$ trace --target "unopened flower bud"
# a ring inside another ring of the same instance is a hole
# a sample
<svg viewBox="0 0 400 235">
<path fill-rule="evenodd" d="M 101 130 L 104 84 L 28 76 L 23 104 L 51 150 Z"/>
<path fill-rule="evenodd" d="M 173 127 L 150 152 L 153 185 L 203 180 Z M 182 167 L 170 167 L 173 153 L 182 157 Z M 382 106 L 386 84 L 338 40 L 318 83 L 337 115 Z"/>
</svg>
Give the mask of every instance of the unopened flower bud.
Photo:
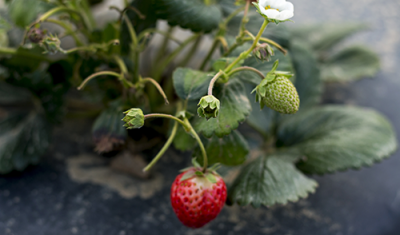
<svg viewBox="0 0 400 235">
<path fill-rule="evenodd" d="M 28 36 L 29 40 L 33 43 L 39 43 L 44 39 L 45 33 L 44 31 L 38 28 L 33 28 L 28 32 Z"/>
<path fill-rule="evenodd" d="M 53 54 L 60 52 L 65 53 L 65 51 L 60 47 L 61 43 L 60 39 L 58 37 L 50 35 L 50 36 L 45 37 L 41 42 L 40 45 L 45 49 L 44 53 Z"/>
<path fill-rule="evenodd" d="M 299 108 L 300 103 L 299 96 L 295 87 L 289 78 L 293 75 L 287 72 L 282 72 L 276 71 L 278 64 L 277 60 L 274 64 L 273 69 L 269 72 L 264 80 L 255 88 L 256 94 L 256 101 L 260 103 L 260 107 L 263 109 L 264 105 L 274 110 L 284 114 L 293 114 L 297 112 Z"/>
<path fill-rule="evenodd" d="M 265 43 L 258 45 L 253 51 L 253 55 L 258 59 L 262 61 L 270 61 L 271 56 L 274 56 L 274 52 L 270 45 L 266 43 Z"/>
<path fill-rule="evenodd" d="M 141 109 L 137 108 L 132 108 L 124 112 L 125 116 L 122 120 L 126 123 L 125 124 L 124 127 L 126 127 L 128 129 L 134 129 L 141 128 L 144 124 L 144 115 Z"/>
<path fill-rule="evenodd" d="M 197 111 L 199 116 L 201 117 L 205 117 L 206 119 L 215 118 L 217 117 L 220 109 L 220 101 L 212 95 L 210 95 L 202 97 L 198 105 L 199 107 Z"/>
</svg>

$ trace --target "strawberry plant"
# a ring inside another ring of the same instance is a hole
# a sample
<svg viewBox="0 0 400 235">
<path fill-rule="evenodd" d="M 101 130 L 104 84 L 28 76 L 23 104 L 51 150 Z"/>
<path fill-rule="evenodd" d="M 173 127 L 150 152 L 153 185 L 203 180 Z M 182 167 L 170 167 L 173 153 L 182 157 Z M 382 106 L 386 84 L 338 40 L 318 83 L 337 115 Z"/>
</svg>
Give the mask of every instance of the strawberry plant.
<svg viewBox="0 0 400 235">
<path fill-rule="evenodd" d="M 350 81 L 374 75 L 379 68 L 379 60 L 373 51 L 360 45 L 340 49 L 339 43 L 353 33 L 365 29 L 365 25 L 349 24 L 299 26 L 290 22 L 295 13 L 293 4 L 284 0 L 143 0 L 125 1 L 125 7 L 110 6 L 109 10 L 118 14 L 117 18 L 100 26 L 92 13 L 90 4 L 98 1 L 76 0 L 67 1 L 59 0 L 7 0 L 7 10 L 0 13 L 0 174 L 6 174 L 15 170 L 22 171 L 29 165 L 36 164 L 51 142 L 51 128 L 67 117 L 94 117 L 92 131 L 97 153 L 106 153 L 123 149 L 162 136 L 166 137 L 165 144 L 143 170 L 148 172 L 172 145 L 180 151 L 192 151 L 193 165 L 178 175 L 171 188 L 171 204 L 178 218 L 184 225 L 194 228 L 201 227 L 215 218 L 225 204 L 251 205 L 255 207 L 294 202 L 315 191 L 318 183 L 309 175 L 330 173 L 369 166 L 390 156 L 397 149 L 397 140 L 390 122 L 375 110 L 353 106 L 320 104 L 324 82 Z M 216 170 L 221 164 L 224 172 L 233 167 L 242 166 L 241 171 L 232 184 L 227 185 Z M 239 126 L 250 128 L 263 140 L 249 145 L 249 139 Z M 185 29 L 189 36 L 173 33 L 178 29 Z M 155 35 L 162 35 L 163 41 L 154 44 Z M 207 50 L 201 49 L 205 39 L 210 39 Z M 159 26 L 158 22 L 167 22 L 169 26 Z"/>
</svg>

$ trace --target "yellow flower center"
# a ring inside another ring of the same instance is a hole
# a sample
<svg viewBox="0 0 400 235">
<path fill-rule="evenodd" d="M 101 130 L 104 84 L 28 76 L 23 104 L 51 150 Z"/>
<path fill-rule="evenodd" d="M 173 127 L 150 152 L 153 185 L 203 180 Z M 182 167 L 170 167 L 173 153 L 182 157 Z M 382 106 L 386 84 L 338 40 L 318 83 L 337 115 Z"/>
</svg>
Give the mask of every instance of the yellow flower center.
<svg viewBox="0 0 400 235">
<path fill-rule="evenodd" d="M 265 10 L 269 10 L 270 9 L 279 11 L 279 9 L 271 8 L 270 4 L 269 6 L 268 4 L 265 8 Z"/>
</svg>

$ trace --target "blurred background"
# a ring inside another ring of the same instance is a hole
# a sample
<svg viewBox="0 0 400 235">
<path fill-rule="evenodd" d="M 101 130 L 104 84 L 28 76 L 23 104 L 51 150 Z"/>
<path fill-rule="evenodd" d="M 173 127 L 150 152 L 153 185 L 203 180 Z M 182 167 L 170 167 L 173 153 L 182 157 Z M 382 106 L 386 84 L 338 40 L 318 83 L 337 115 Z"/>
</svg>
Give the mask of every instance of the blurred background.
<svg viewBox="0 0 400 235">
<path fill-rule="evenodd" d="M 162 160 L 162 167 L 156 168 L 159 172 L 148 181 L 113 172 L 103 160 L 94 157 L 89 124 L 84 121 L 66 122 L 57 128 L 53 145 L 39 165 L 24 172 L 0 177 L 0 234 L 13 234 L 17 235 L 34 234 L 70 234 L 95 235 L 162 234 L 220 234 L 325 235 L 400 235 L 400 155 L 397 151 L 392 157 L 371 167 L 355 171 L 349 171 L 323 176 L 313 176 L 320 183 L 317 192 L 306 199 L 283 206 L 255 209 L 250 207 L 226 206 L 216 220 L 201 229 L 193 230 L 183 227 L 172 212 L 169 200 L 169 187 L 173 180 L 177 171 L 187 164 L 178 156 L 180 152 L 170 150 Z M 379 54 L 381 61 L 381 70 L 376 77 L 353 82 L 329 84 L 325 86 L 323 103 L 347 104 L 371 107 L 386 115 L 393 124 L 398 137 L 400 132 L 400 80 L 397 76 L 400 72 L 400 13 L 400 0 L 383 0 L 379 1 L 365 0 L 346 1 L 342 0 L 292 0 L 295 6 L 294 28 L 298 25 L 325 23 L 361 22 L 369 25 L 370 29 L 356 35 L 342 44 L 343 48 L 350 43 L 363 43 Z M 123 1 L 104 1 L 94 7 L 95 15 L 100 23 L 119 16 L 107 10 L 109 5 L 123 5 Z M 159 42 L 160 38 L 155 38 L 151 43 L 156 46 Z M 179 31 L 178 36 L 188 34 L 184 31 Z M 4 7 L 4 2 L 0 0 L 0 8 Z"/>
</svg>

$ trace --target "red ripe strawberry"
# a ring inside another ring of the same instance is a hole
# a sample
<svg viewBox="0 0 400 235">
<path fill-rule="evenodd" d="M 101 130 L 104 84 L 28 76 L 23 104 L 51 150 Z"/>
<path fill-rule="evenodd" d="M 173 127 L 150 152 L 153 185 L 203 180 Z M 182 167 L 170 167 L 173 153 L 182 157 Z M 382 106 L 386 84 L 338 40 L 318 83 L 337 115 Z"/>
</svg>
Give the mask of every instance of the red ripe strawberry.
<svg viewBox="0 0 400 235">
<path fill-rule="evenodd" d="M 201 169 L 192 167 L 177 176 L 171 187 L 171 204 L 179 220 L 186 226 L 193 228 L 200 228 L 217 217 L 224 205 L 227 195 L 227 191 L 226 186 L 222 178 L 214 171 L 209 171 L 204 174 L 201 173 Z"/>
</svg>

